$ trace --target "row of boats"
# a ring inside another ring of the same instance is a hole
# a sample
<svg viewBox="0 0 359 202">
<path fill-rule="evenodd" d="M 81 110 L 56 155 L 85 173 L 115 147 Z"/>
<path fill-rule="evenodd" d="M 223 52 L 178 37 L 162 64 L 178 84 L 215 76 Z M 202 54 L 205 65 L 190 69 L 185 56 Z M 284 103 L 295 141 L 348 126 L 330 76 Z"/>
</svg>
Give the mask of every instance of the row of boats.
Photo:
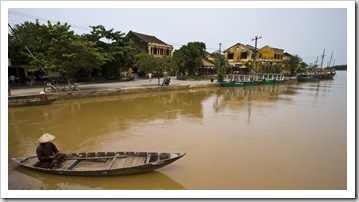
<svg viewBox="0 0 359 202">
<path fill-rule="evenodd" d="M 282 74 L 268 73 L 263 73 L 261 74 L 250 74 L 246 75 L 230 74 L 226 75 L 226 79 L 225 80 L 220 82 L 221 87 L 222 86 L 251 86 L 255 85 L 266 84 L 283 83 L 287 81 L 294 80 L 290 77 L 286 77 Z M 300 82 L 309 81 L 313 81 L 328 80 L 333 79 L 336 74 L 335 72 L 324 72 L 320 73 L 315 73 L 301 74 L 297 75 L 296 79 Z"/>
</svg>

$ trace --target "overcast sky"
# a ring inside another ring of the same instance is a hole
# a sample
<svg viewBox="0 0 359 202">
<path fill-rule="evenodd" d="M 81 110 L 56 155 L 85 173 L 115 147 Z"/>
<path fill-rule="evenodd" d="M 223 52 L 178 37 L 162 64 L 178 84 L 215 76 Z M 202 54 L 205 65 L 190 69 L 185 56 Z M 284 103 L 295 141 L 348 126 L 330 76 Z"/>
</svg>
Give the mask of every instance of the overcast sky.
<svg viewBox="0 0 359 202">
<path fill-rule="evenodd" d="M 88 33 L 92 30 L 88 26 L 104 25 L 106 29 L 113 29 L 127 34 L 130 30 L 141 33 L 154 36 L 178 49 L 189 42 L 198 41 L 205 43 L 209 53 L 219 50 L 219 42 L 222 51 L 237 43 L 248 44 L 254 46 L 252 39 L 256 36 L 262 36 L 257 43 L 258 48 L 268 45 L 272 47 L 279 48 L 293 55 L 298 54 L 307 64 L 314 63 L 317 59 L 320 65 L 322 52 L 325 48 L 325 55 L 323 66 L 328 65 L 332 52 L 333 56 L 331 65 L 347 64 L 347 9 L 338 7 L 325 8 L 325 1 L 322 8 L 311 8 L 310 5 L 305 8 L 244 8 L 237 3 L 237 8 L 192 8 L 161 8 L 161 3 L 157 8 L 151 4 L 150 8 L 119 8 L 123 5 L 114 3 L 113 8 L 48 8 L 40 8 L 33 4 L 27 8 L 8 8 L 8 22 L 12 25 L 39 19 L 42 24 L 49 20 L 53 23 L 59 21 L 63 23 L 67 22 L 77 34 Z M 69 3 L 65 1 L 64 5 Z"/>
</svg>

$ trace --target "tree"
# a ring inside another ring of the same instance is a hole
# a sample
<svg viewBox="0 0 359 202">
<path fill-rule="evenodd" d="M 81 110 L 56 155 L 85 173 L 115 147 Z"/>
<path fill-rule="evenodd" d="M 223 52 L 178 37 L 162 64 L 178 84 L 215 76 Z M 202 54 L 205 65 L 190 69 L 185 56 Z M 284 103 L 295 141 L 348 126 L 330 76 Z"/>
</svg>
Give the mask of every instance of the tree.
<svg viewBox="0 0 359 202">
<path fill-rule="evenodd" d="M 189 42 L 188 44 L 183 46 L 178 50 L 174 51 L 173 58 L 179 69 L 178 68 L 179 73 L 184 73 L 186 70 L 189 74 L 190 75 L 194 75 L 195 72 L 197 72 L 197 69 L 202 66 L 202 58 L 205 58 L 205 53 L 206 47 L 205 43 L 201 42 Z"/>
<path fill-rule="evenodd" d="M 172 59 L 169 57 L 155 57 L 146 53 L 143 52 L 135 56 L 135 58 L 136 62 L 134 66 L 139 69 L 138 70 L 138 71 L 146 75 L 149 73 L 153 73 L 156 78 L 157 76 L 158 81 L 158 85 L 160 85 L 160 79 L 162 74 L 171 70 L 174 66 Z"/>
<path fill-rule="evenodd" d="M 102 67 L 103 72 L 107 78 L 109 78 L 121 71 L 121 68 L 126 68 L 131 67 L 134 63 L 134 58 L 131 54 L 132 49 L 128 47 L 124 36 L 125 34 L 119 31 L 114 31 L 114 29 L 107 30 L 102 24 L 97 26 L 89 26 L 93 29 L 90 34 L 84 34 L 83 37 L 88 40 L 94 42 L 102 55 L 106 58 L 106 63 Z"/>
<path fill-rule="evenodd" d="M 297 55 L 293 55 L 295 56 L 289 56 L 289 60 L 284 61 L 284 69 L 289 70 L 290 74 L 293 75 L 294 75 L 299 72 L 303 72 L 306 71 L 307 65 L 307 64 L 303 62 L 301 58 Z"/>
<path fill-rule="evenodd" d="M 25 48 L 16 50 L 21 54 L 27 56 L 28 71 L 33 72 L 40 71 L 47 72 L 47 70 L 57 71 L 61 73 L 61 75 L 69 80 L 69 79 L 73 77 L 80 71 L 91 72 L 92 69 L 97 68 L 103 64 L 104 64 L 104 57 L 98 53 L 97 49 L 93 47 L 96 44 L 83 40 L 79 35 L 75 35 L 73 31 L 70 31 L 70 26 L 66 23 L 62 25 L 60 22 L 53 25 L 48 21 L 47 25 L 40 25 L 37 20 L 36 23 L 26 22 L 20 25 L 16 25 L 11 35 L 16 36 L 9 39 L 14 40 L 9 45 L 9 50 L 20 46 L 17 44 L 22 44 L 30 50 L 35 58 L 33 58 Z"/>
</svg>

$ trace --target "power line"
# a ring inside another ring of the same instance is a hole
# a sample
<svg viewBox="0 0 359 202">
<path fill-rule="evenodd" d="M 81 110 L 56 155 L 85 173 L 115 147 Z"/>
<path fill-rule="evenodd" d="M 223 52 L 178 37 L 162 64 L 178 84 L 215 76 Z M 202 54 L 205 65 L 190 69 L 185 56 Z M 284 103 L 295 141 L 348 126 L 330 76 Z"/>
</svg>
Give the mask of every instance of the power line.
<svg viewBox="0 0 359 202">
<path fill-rule="evenodd" d="M 20 21 L 21 23 L 21 18 L 20 20 L 19 18 L 17 19 L 13 19 L 15 15 L 15 18 L 16 18 L 16 16 L 24 18 L 22 21 L 23 22 L 28 21 L 33 21 L 37 20 L 46 22 L 50 21 L 51 22 L 56 22 L 65 23 L 58 20 L 50 19 L 43 17 L 32 15 L 24 13 L 11 10 L 9 10 L 9 15 L 12 15 L 12 17 L 9 16 L 9 21 L 14 21 L 12 20 Z M 82 30 L 91 31 L 90 27 L 85 27 L 80 25 L 72 24 L 71 24 L 67 22 L 70 26 L 72 28 L 80 29 Z"/>
</svg>

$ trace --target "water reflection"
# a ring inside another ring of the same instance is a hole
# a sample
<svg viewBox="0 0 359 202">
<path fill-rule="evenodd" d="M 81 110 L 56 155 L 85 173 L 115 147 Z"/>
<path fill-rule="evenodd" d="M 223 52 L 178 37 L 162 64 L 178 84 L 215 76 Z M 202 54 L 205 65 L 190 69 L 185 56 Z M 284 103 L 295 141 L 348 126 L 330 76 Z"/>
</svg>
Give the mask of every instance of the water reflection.
<svg viewBox="0 0 359 202">
<path fill-rule="evenodd" d="M 18 173 L 13 175 L 19 176 L 18 180 L 9 182 L 9 190 L 19 189 L 44 190 L 180 190 L 184 189 L 183 186 L 171 178 L 162 173 L 157 171 L 125 176 L 95 176 L 91 177 L 87 176 L 66 176 L 56 175 L 30 170 L 21 166 L 15 166 L 14 171 Z"/>
<path fill-rule="evenodd" d="M 274 104 L 269 102 L 282 101 L 291 101 L 292 98 L 284 95 L 292 95 L 296 93 L 296 89 L 289 86 L 291 85 L 285 85 L 280 84 L 276 85 L 261 85 L 257 86 L 235 87 L 228 87 L 222 88 L 217 91 L 215 100 L 213 104 L 213 108 L 216 113 L 220 113 L 226 110 L 238 111 L 246 108 L 248 113 L 247 123 L 249 123 L 251 114 L 252 106 L 253 101 L 259 102 L 263 102 L 267 104 Z"/>
</svg>

